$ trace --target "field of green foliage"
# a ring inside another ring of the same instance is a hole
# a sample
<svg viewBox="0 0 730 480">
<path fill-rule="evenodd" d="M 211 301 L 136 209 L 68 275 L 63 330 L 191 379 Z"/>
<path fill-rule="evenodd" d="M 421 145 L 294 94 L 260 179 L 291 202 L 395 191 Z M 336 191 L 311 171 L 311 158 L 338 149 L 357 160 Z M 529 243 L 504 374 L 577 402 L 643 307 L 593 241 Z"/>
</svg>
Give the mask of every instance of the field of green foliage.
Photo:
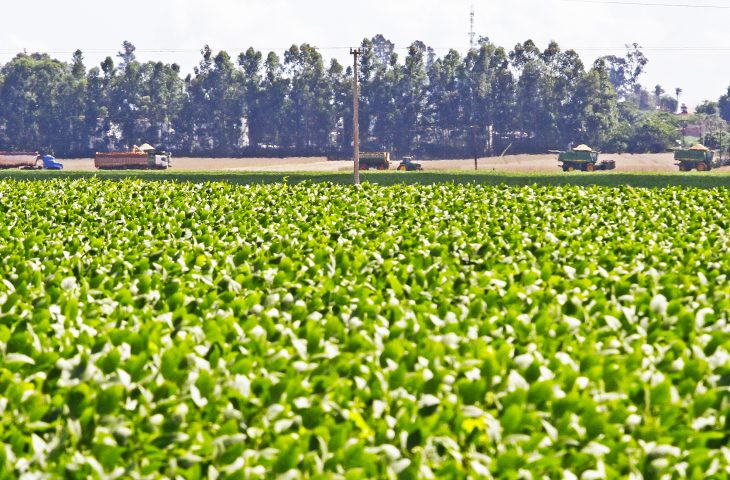
<svg viewBox="0 0 730 480">
<path fill-rule="evenodd" d="M 730 190 L 683 188 L 642 189 L 589 186 L 365 185 L 358 189 L 330 184 L 264 185 L 51 179 L 44 182 L 0 180 L 0 478 L 271 478 L 552 478 L 724 478 L 730 475 L 730 254 Z"/>
</svg>

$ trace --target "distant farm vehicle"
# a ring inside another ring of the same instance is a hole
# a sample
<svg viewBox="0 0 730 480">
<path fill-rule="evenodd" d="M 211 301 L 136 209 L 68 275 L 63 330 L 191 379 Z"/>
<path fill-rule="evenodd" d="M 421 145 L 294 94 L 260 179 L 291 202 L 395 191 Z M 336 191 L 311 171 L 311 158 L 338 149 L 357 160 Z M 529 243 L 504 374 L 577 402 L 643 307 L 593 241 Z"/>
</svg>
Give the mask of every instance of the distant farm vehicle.
<svg viewBox="0 0 730 480">
<path fill-rule="evenodd" d="M 146 144 L 140 147 L 135 146 L 132 152 L 117 152 L 101 153 L 97 152 L 95 156 L 95 167 L 99 169 L 166 169 L 171 167 L 171 153 L 157 150 Z"/>
<path fill-rule="evenodd" d="M 38 170 L 42 169 L 55 170 L 59 170 L 63 169 L 63 164 L 55 159 L 52 155 L 45 155 L 41 156 L 36 152 L 0 152 L 0 168 L 5 169 L 11 169 L 15 168 L 25 170 Z"/>
<path fill-rule="evenodd" d="M 558 161 L 563 163 L 560 166 L 564 172 L 579 171 L 593 172 L 599 170 L 613 170 L 616 166 L 614 160 L 608 160 L 598 161 L 599 152 L 595 151 L 591 148 L 585 145 L 580 145 L 571 150 L 554 152 L 559 154 Z"/>
<path fill-rule="evenodd" d="M 675 151 L 674 156 L 680 171 L 685 172 L 694 170 L 701 171 L 708 171 L 714 168 L 723 167 L 726 163 L 721 158 L 715 162 L 714 158 L 715 152 L 701 144 L 696 144 L 688 149 Z"/>
<path fill-rule="evenodd" d="M 360 152 L 359 170 L 368 170 L 372 168 L 379 170 L 387 170 L 390 166 L 390 152 Z"/>
<path fill-rule="evenodd" d="M 61 162 L 57 161 L 54 156 L 48 154 L 44 155 L 38 160 L 37 159 L 36 163 L 41 160 L 43 169 L 52 170 L 61 170 L 65 167 Z"/>
<path fill-rule="evenodd" d="M 415 162 L 413 156 L 405 156 L 397 167 L 397 171 L 416 171 L 423 170 L 422 164 L 418 162 Z"/>
</svg>

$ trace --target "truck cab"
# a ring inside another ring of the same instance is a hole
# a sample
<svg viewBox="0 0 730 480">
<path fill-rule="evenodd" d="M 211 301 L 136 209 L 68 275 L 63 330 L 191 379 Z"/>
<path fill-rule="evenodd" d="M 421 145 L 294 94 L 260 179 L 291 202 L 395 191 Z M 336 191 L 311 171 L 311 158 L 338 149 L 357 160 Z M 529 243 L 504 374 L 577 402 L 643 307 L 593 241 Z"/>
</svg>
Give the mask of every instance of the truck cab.
<svg viewBox="0 0 730 480">
<path fill-rule="evenodd" d="M 154 152 L 150 152 L 148 153 L 150 157 L 154 157 L 153 161 L 155 168 L 162 169 L 166 169 L 171 167 L 171 154 L 168 152 L 162 152 L 156 151 Z"/>
<path fill-rule="evenodd" d="M 39 162 L 42 162 L 42 168 L 49 170 L 61 170 L 64 168 L 63 163 L 57 161 L 53 155 L 47 154 L 42 156 L 38 156 L 36 160 L 36 165 L 37 167 Z"/>
</svg>

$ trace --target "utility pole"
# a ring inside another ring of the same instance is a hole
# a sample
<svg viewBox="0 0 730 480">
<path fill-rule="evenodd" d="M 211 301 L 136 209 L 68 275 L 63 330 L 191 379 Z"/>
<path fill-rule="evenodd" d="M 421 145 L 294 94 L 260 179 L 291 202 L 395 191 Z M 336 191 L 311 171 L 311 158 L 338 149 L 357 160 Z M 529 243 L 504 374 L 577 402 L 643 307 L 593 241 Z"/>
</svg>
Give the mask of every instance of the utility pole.
<svg viewBox="0 0 730 480">
<path fill-rule="evenodd" d="M 475 125 L 471 125 L 471 134 L 472 146 L 474 157 L 474 171 L 478 170 L 478 152 L 476 142 L 476 130 L 477 126 Z"/>
<path fill-rule="evenodd" d="M 359 130 L 359 98 L 358 75 L 358 56 L 364 54 L 365 50 L 361 48 L 350 48 L 350 54 L 354 57 L 353 70 L 353 143 L 354 153 L 353 157 L 354 161 L 354 184 L 359 186 L 360 180 L 359 173 L 360 153 Z"/>
</svg>

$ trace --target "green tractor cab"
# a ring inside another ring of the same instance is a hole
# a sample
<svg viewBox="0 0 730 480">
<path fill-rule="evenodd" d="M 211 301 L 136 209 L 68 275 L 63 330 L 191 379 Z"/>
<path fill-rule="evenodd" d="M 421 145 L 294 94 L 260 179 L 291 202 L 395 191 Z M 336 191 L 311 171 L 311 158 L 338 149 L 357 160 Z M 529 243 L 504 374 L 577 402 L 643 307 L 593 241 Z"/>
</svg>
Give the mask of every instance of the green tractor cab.
<svg viewBox="0 0 730 480">
<path fill-rule="evenodd" d="M 423 170 L 422 164 L 418 162 L 415 162 L 413 156 L 405 156 L 397 167 L 397 171 L 416 171 Z"/>
<path fill-rule="evenodd" d="M 714 155 L 713 151 L 701 144 L 696 144 L 688 149 L 675 151 L 674 158 L 680 171 L 685 172 L 694 170 L 701 171 L 710 171 L 713 167 L 722 166 L 713 163 Z"/>
<path fill-rule="evenodd" d="M 615 169 L 615 160 L 608 160 L 598 161 L 599 152 L 595 151 L 591 148 L 585 145 L 581 145 L 569 151 L 563 151 L 559 152 L 558 161 L 563 163 L 560 166 L 564 172 L 581 171 L 593 172 L 599 170 L 611 170 Z"/>
</svg>

